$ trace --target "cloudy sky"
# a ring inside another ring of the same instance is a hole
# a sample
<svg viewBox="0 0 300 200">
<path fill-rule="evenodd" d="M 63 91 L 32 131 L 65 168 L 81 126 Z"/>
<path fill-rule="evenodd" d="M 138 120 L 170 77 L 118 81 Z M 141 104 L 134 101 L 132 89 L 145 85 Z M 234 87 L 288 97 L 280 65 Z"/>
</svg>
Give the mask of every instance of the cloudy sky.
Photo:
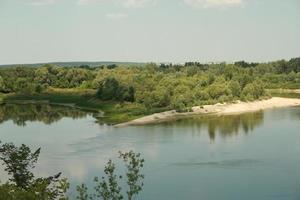
<svg viewBox="0 0 300 200">
<path fill-rule="evenodd" d="M 0 64 L 27 63 L 61 61 L 107 61 L 172 62 L 197 61 L 203 62 L 216 61 L 233 61 L 237 60 L 258 61 L 267 61 L 300 56 L 300 0 L 294 0 L 0 0 Z"/>
</svg>

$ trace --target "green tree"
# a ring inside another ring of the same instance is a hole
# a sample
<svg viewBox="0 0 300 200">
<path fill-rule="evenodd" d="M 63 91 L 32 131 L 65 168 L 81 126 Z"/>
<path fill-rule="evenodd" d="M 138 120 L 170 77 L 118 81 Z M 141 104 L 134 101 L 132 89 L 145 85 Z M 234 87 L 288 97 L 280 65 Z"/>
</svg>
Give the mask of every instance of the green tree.
<svg viewBox="0 0 300 200">
<path fill-rule="evenodd" d="M 127 178 L 127 184 L 129 187 L 128 191 L 126 192 L 127 194 L 128 200 L 132 200 L 134 197 L 138 195 L 140 191 L 142 191 L 143 186 L 143 182 L 144 176 L 145 175 L 141 174 L 141 169 L 143 168 L 144 164 L 144 159 L 140 158 L 141 154 L 137 154 L 132 151 L 130 151 L 126 153 L 119 152 L 120 156 L 120 158 L 122 158 L 125 163 L 127 170 L 126 174 Z"/>
<path fill-rule="evenodd" d="M 238 75 L 236 78 L 239 83 L 242 89 L 243 88 L 247 85 L 247 84 L 252 82 L 253 81 L 253 77 L 252 77 L 247 73 L 244 72 L 244 73 Z"/>
<path fill-rule="evenodd" d="M 97 177 L 94 178 L 94 181 L 96 184 L 94 192 L 91 194 L 88 193 L 88 188 L 84 183 L 77 187 L 77 193 L 78 191 L 77 200 L 95 200 L 100 198 L 104 200 L 119 200 L 124 199 L 124 194 L 122 193 L 122 189 L 120 185 L 120 181 L 124 178 L 121 176 L 116 175 L 116 165 L 110 159 L 105 167 L 104 171 L 105 175 L 101 179 Z M 145 161 L 141 157 L 139 153 L 137 154 L 131 151 L 125 153 L 119 152 L 119 158 L 123 160 L 126 168 L 126 184 L 128 188 L 126 192 L 128 200 L 132 200 L 142 191 L 143 185 L 144 176 L 141 172 Z"/>
<path fill-rule="evenodd" d="M 102 83 L 97 91 L 97 96 L 102 100 L 114 100 L 116 98 L 117 92 L 119 88 L 119 82 L 114 78 L 108 77 L 110 78 L 105 79 L 103 83 Z"/>
<path fill-rule="evenodd" d="M 243 90 L 242 93 L 242 97 L 246 100 L 250 100 L 257 99 L 265 94 L 264 85 L 261 81 L 257 80 L 252 83 L 247 84 Z"/>
<path fill-rule="evenodd" d="M 226 65 L 224 69 L 224 75 L 226 79 L 227 80 L 231 80 L 233 78 L 234 74 L 236 71 L 237 70 L 234 65 Z"/>
<path fill-rule="evenodd" d="M 77 193 L 76 199 L 79 200 L 88 200 L 89 198 L 88 189 L 86 185 L 87 184 L 82 183 L 82 184 L 77 186 L 76 188 L 78 195 Z"/>
<path fill-rule="evenodd" d="M 102 181 L 99 181 L 99 180 L 96 176 L 94 180 L 97 184 L 98 183 L 96 187 L 96 192 L 98 192 L 98 195 L 95 196 L 101 196 L 103 200 L 119 200 L 123 199 L 123 195 L 121 193 L 121 188 L 119 185 L 118 180 L 122 178 L 121 176 L 118 177 L 115 173 L 116 166 L 115 165 L 110 159 L 105 167 L 104 171 L 107 177 L 107 179 L 104 178 L 106 177 L 102 177 Z"/>
<path fill-rule="evenodd" d="M 240 82 L 234 81 L 230 81 L 228 87 L 229 85 L 229 89 L 230 89 L 233 96 L 235 97 L 239 97 L 241 93 L 241 87 L 239 83 Z"/>
<path fill-rule="evenodd" d="M 0 74 L 0 92 L 4 92 L 5 90 L 5 85 L 4 80 Z"/>
<path fill-rule="evenodd" d="M 119 84 L 119 88 L 118 86 L 114 99 L 116 100 L 123 101 L 133 102 L 135 98 L 134 95 L 135 95 L 135 91 L 133 87 L 132 86 L 128 87 L 127 87 L 120 85 Z"/>
<path fill-rule="evenodd" d="M 178 96 L 173 96 L 171 102 L 171 104 L 172 108 L 179 112 L 183 112 L 186 111 L 186 106 L 185 99 L 183 95 L 176 95 Z"/>
<path fill-rule="evenodd" d="M 48 67 L 40 67 L 35 70 L 35 76 L 34 80 L 40 85 L 50 86 L 52 82 L 51 79 L 51 75 L 48 69 L 50 68 Z"/>
<path fill-rule="evenodd" d="M 212 99 L 217 99 L 223 95 L 228 95 L 229 93 L 229 91 L 227 87 L 224 83 L 214 83 L 208 87 L 207 90 L 208 93 Z"/>
<path fill-rule="evenodd" d="M 206 91 L 201 88 L 197 88 L 193 90 L 194 98 L 197 102 L 197 100 L 204 101 L 209 100 L 210 96 L 209 95 Z"/>
<path fill-rule="evenodd" d="M 2 144 L 0 141 L 0 159 L 5 167 L 4 169 L 11 177 L 6 183 L 0 184 L 0 200 L 68 200 L 67 192 L 70 186 L 69 182 L 65 179 L 60 178 L 61 173 L 45 178 L 35 178 L 34 174 L 31 171 L 37 162 L 40 152 L 40 148 L 33 152 L 24 144 L 18 147 L 11 143 Z M 105 176 L 100 179 L 97 177 L 93 178 L 96 184 L 93 194 L 89 194 L 87 186 L 84 184 L 77 186 L 77 195 L 76 199 L 81 200 L 94 200 L 98 199 L 109 200 L 120 200 L 124 198 L 120 184 L 123 177 L 115 174 L 116 166 L 110 159 L 104 169 Z M 124 163 L 126 168 L 125 173 L 127 188 L 128 188 L 126 192 L 128 200 L 132 200 L 142 191 L 144 176 L 141 172 L 145 161 L 142 159 L 140 154 L 130 151 L 125 153 L 119 152 L 119 157 Z"/>
<path fill-rule="evenodd" d="M 40 148 L 33 153 L 31 152 L 30 148 L 26 146 L 23 144 L 19 147 L 17 147 L 11 143 L 6 143 L 8 144 L 3 144 L 0 148 L 0 160 L 4 162 L 5 167 L 5 171 L 7 171 L 9 175 L 13 176 L 9 179 L 9 180 L 15 183 L 17 187 L 24 189 L 28 188 L 32 183 L 34 176 L 32 172 L 31 171 L 34 167 L 38 159 L 40 152 Z"/>
<path fill-rule="evenodd" d="M 69 184 L 66 179 L 59 179 L 61 173 L 45 178 L 35 178 L 34 174 L 30 171 L 34 168 L 39 156 L 40 152 L 40 148 L 33 152 L 31 152 L 30 148 L 23 144 L 19 147 L 17 147 L 11 143 L 7 143 L 0 146 L 0 161 L 2 161 L 4 166 L 4 170 L 12 177 L 4 184 L 0 185 L 0 197 L 4 197 L 8 200 L 20 200 L 18 199 L 27 200 L 54 200 L 58 199 L 63 200 L 67 200 L 65 194 L 69 187 Z"/>
<path fill-rule="evenodd" d="M 35 84 L 27 79 L 25 78 L 17 78 L 14 86 L 14 91 L 15 91 L 22 94 L 31 94 L 35 92 Z"/>
<path fill-rule="evenodd" d="M 106 100 L 104 101 L 111 100 L 124 101 L 133 102 L 135 99 L 135 90 L 133 86 L 127 86 L 129 87 L 120 84 L 118 80 L 116 78 L 110 77 L 111 78 L 106 78 L 100 85 L 100 86 L 97 91 L 97 96 L 102 100 Z"/>
</svg>

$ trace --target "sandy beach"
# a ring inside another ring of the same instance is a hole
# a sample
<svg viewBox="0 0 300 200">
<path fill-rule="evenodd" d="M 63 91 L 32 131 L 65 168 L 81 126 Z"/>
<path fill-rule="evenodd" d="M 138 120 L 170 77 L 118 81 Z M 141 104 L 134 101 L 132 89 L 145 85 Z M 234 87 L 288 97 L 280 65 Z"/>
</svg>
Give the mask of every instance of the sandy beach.
<svg viewBox="0 0 300 200">
<path fill-rule="evenodd" d="M 157 113 L 127 122 L 116 125 L 114 127 L 121 127 L 133 125 L 143 125 L 157 123 L 174 119 L 179 117 L 190 116 L 188 115 L 206 114 L 227 115 L 238 114 L 246 112 L 253 112 L 261 110 L 276 108 L 296 106 L 300 106 L 300 99 L 290 98 L 275 97 L 265 100 L 256 101 L 250 102 L 243 102 L 239 101 L 235 103 L 229 104 L 228 103 L 220 104 L 220 103 L 212 105 L 198 106 L 192 107 L 192 112 L 179 113 L 174 110 L 158 113 Z"/>
</svg>

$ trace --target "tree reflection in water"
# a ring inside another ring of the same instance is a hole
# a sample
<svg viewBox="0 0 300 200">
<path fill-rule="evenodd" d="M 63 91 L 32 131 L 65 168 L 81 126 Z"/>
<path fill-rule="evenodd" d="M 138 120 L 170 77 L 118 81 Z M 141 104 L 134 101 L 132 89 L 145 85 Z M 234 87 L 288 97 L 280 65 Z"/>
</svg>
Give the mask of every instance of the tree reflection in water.
<svg viewBox="0 0 300 200">
<path fill-rule="evenodd" d="M 237 135 L 243 132 L 247 134 L 251 131 L 256 127 L 262 125 L 264 118 L 264 112 L 260 111 L 261 112 L 243 113 L 245 114 L 227 115 L 222 116 L 210 115 L 196 116 L 196 117 L 180 119 L 176 120 L 176 122 L 167 122 L 166 125 L 171 125 L 175 128 L 178 127 L 178 128 L 187 126 L 193 128 L 193 130 L 198 130 L 197 133 L 201 133 L 200 129 L 208 130 L 207 131 L 212 142 L 214 141 L 218 133 L 223 138 L 232 136 Z"/>
<path fill-rule="evenodd" d="M 26 122 L 30 122 L 37 121 L 42 122 L 46 124 L 51 124 L 60 120 L 65 117 L 68 117 L 74 119 L 83 118 L 92 113 L 75 108 L 63 106 L 59 106 L 55 105 L 55 106 L 48 104 L 6 104 L 4 105 L 0 105 L 0 123 L 10 120 L 15 124 L 19 126 L 26 126 Z"/>
<path fill-rule="evenodd" d="M 214 140 L 216 136 L 216 132 L 217 132 L 223 137 L 238 135 L 242 129 L 244 133 L 248 134 L 250 130 L 252 132 L 254 128 L 259 126 L 262 125 L 264 117 L 264 113 L 262 112 L 255 112 L 253 113 L 249 113 L 237 115 L 225 116 L 220 116 L 212 120 L 207 120 L 208 132 L 211 140 Z"/>
<path fill-rule="evenodd" d="M 207 131 L 212 142 L 214 141 L 217 135 L 225 138 L 225 137 L 237 135 L 242 132 L 246 133 L 246 134 L 253 130 L 256 127 L 262 125 L 264 117 L 264 112 L 256 112 L 252 113 L 247 113 L 243 114 L 222 116 L 210 115 L 206 115 L 189 118 L 179 119 L 174 122 L 167 122 L 163 125 L 171 125 L 173 128 L 190 127 L 193 133 L 198 133 L 202 132 L 200 129 L 208 130 Z M 0 123 L 10 120 L 19 126 L 26 126 L 26 122 L 30 122 L 37 121 L 42 122 L 46 124 L 51 124 L 60 120 L 65 117 L 68 117 L 74 119 L 84 118 L 91 114 L 97 119 L 99 124 L 101 124 L 97 114 L 89 112 L 75 108 L 70 107 L 45 104 L 7 104 L 3 105 L 0 105 Z"/>
</svg>

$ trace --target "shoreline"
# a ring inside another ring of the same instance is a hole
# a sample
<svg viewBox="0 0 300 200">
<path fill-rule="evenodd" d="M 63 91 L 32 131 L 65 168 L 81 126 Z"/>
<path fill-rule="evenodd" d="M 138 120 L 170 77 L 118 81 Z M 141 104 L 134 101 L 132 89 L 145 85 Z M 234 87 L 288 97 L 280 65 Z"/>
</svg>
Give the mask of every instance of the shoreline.
<svg viewBox="0 0 300 200">
<path fill-rule="evenodd" d="M 224 104 L 218 103 L 213 105 L 209 105 L 199 106 L 192 107 L 192 112 L 188 112 L 180 113 L 174 110 L 157 113 L 139 118 L 128 122 L 122 123 L 115 125 L 115 127 L 119 127 L 132 126 L 152 124 L 158 123 L 171 120 L 180 117 L 197 115 L 204 114 L 228 115 L 232 115 L 263 110 L 275 108 L 289 107 L 296 106 L 300 106 L 300 99 L 293 98 L 273 97 L 266 100 L 261 100 L 250 102 L 244 102 L 238 101 L 235 103 L 222 103 Z"/>
<path fill-rule="evenodd" d="M 275 93 L 293 93 L 300 94 L 300 89 L 283 89 L 279 88 L 281 89 L 265 89 L 268 91 L 272 93 L 272 92 Z"/>
</svg>

